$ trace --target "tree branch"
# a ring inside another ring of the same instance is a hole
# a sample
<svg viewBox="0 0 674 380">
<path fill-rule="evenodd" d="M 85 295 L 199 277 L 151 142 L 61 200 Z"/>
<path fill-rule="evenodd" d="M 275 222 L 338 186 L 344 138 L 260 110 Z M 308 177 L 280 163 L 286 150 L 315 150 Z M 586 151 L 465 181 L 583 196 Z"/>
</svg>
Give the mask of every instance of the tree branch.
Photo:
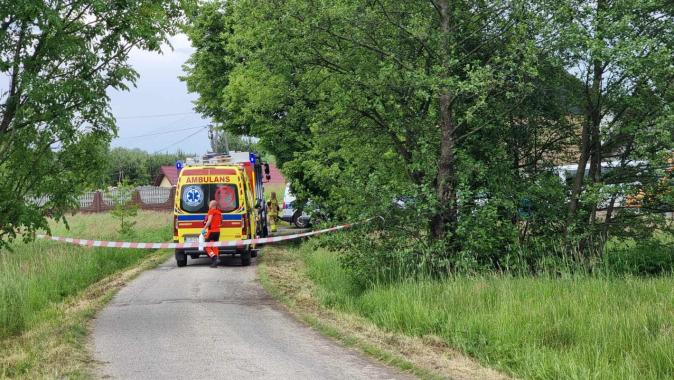
<svg viewBox="0 0 674 380">
<path fill-rule="evenodd" d="M 418 42 L 427 53 L 430 56 L 437 58 L 439 58 L 437 54 L 431 49 L 428 46 L 424 40 L 416 36 L 412 33 L 406 28 L 402 25 L 392 20 L 389 14 L 380 0 L 375 0 L 381 9 L 387 21 L 391 24 L 398 28 L 406 34 Z"/>
<path fill-rule="evenodd" d="M 22 23 L 13 56 L 13 61 L 12 72 L 10 82 L 10 87 L 7 98 L 3 106 L 4 107 L 2 120 L 0 123 L 0 135 L 3 135 L 8 129 L 11 122 L 16 114 L 18 102 L 17 99 L 20 95 L 19 84 L 20 58 L 23 42 L 27 28 L 26 24 Z"/>
</svg>

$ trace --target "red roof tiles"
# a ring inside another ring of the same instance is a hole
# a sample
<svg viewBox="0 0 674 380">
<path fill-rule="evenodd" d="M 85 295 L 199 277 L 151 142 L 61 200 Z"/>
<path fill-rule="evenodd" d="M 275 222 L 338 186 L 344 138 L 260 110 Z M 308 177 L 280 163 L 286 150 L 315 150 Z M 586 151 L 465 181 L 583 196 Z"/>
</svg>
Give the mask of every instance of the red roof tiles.
<svg viewBox="0 0 674 380">
<path fill-rule="evenodd" d="M 166 177 L 172 186 L 176 186 L 178 182 L 178 174 L 177 170 L 175 166 L 161 166 L 159 175 L 155 179 L 154 186 L 159 186 L 163 178 Z"/>
</svg>

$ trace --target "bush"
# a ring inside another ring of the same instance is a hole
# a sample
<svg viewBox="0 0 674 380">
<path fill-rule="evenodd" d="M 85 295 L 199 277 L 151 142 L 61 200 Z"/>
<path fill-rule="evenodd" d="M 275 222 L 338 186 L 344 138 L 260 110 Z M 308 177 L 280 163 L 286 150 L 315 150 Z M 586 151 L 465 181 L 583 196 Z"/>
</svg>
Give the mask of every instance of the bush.
<svg viewBox="0 0 674 380">
<path fill-rule="evenodd" d="M 139 206 L 133 202 L 132 195 L 135 190 L 135 188 L 126 181 L 123 182 L 118 184 L 116 191 L 113 193 L 109 192 L 113 202 L 114 206 L 110 213 L 114 217 L 119 221 L 120 225 L 118 232 L 122 237 L 133 237 L 134 228 L 136 222 L 132 220 L 138 215 Z"/>
<path fill-rule="evenodd" d="M 454 269 L 462 265 L 464 269 L 474 266 L 469 257 L 462 263 L 457 263 L 460 259 L 450 260 L 448 255 L 449 251 L 443 241 L 430 242 L 422 236 L 395 228 L 380 230 L 375 224 L 361 226 L 339 234 L 326 235 L 314 240 L 315 248 L 326 248 L 334 252 L 338 252 L 338 259 L 340 264 L 350 275 L 360 288 L 366 288 L 374 284 L 381 284 L 397 282 L 406 279 L 439 277 L 447 275 Z"/>
<path fill-rule="evenodd" d="M 631 241 L 620 243 L 616 243 L 608 249 L 604 259 L 606 268 L 612 273 L 619 274 L 646 275 L 658 275 L 674 272 L 674 242 L 661 241 L 661 239 L 653 238 L 637 243 Z"/>
</svg>

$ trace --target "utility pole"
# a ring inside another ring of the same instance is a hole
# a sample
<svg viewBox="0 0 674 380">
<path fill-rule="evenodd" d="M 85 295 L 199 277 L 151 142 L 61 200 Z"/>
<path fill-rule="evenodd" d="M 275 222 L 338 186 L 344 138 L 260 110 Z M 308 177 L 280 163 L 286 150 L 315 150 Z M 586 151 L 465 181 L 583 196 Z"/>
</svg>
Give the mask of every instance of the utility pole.
<svg viewBox="0 0 674 380">
<path fill-rule="evenodd" d="M 226 151 L 222 152 L 227 155 L 229 155 L 228 137 L 228 136 L 227 132 L 223 132 L 222 138 L 223 136 L 224 140 L 224 150 Z"/>
<path fill-rule="evenodd" d="M 227 155 L 229 154 L 228 139 L 228 135 L 226 131 L 220 132 L 218 130 L 214 129 L 213 125 L 209 125 L 209 138 L 212 151 L 216 153 L 222 153 Z"/>
</svg>

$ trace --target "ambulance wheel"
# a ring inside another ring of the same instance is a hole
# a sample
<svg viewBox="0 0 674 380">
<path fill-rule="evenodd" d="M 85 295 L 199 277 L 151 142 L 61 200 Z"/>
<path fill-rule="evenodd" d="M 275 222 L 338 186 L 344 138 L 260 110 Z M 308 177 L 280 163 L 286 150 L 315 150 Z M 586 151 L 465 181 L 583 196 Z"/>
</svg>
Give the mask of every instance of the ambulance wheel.
<svg viewBox="0 0 674 380">
<path fill-rule="evenodd" d="M 187 264 L 187 257 L 184 251 L 176 251 L 175 253 L 176 263 L 178 267 L 185 267 Z"/>
<path fill-rule="evenodd" d="M 251 254 L 250 250 L 246 250 L 241 253 L 241 262 L 242 266 L 249 266 L 251 263 Z"/>
</svg>

